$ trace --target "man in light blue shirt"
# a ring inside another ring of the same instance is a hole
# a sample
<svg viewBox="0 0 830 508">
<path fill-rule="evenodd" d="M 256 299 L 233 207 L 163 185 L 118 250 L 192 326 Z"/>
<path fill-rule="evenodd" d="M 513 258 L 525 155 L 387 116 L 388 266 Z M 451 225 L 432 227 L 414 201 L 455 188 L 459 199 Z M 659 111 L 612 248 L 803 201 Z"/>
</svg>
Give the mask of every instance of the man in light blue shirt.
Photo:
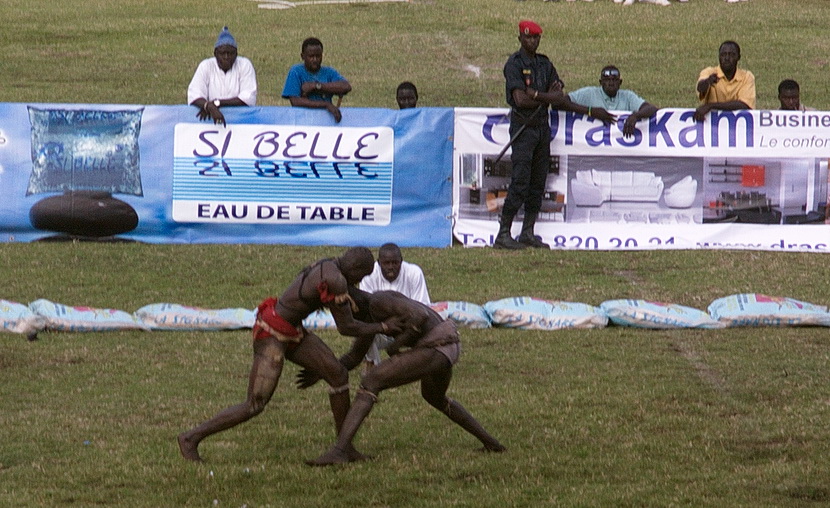
<svg viewBox="0 0 830 508">
<path fill-rule="evenodd" d="M 342 117 L 339 107 L 339 100 L 337 105 L 333 104 L 332 99 L 334 95 L 341 97 L 351 91 L 351 86 L 348 81 L 339 74 L 337 70 L 331 67 L 322 66 L 323 44 L 318 38 L 308 38 L 302 42 L 301 57 L 304 63 L 296 64 L 290 68 L 282 93 L 282 97 L 289 100 L 292 106 L 299 107 L 327 109 L 334 117 L 335 121 L 339 123 Z"/>
<path fill-rule="evenodd" d="M 628 137 L 634 134 L 636 124 L 639 120 L 651 117 L 657 112 L 658 108 L 649 103 L 632 91 L 620 88 L 622 81 L 619 70 L 616 66 L 609 65 L 602 69 L 600 79 L 600 86 L 587 87 L 581 88 L 568 94 L 571 101 L 575 103 L 593 108 L 603 108 L 610 111 L 630 111 L 631 113 L 625 120 L 623 128 L 623 136 Z"/>
</svg>

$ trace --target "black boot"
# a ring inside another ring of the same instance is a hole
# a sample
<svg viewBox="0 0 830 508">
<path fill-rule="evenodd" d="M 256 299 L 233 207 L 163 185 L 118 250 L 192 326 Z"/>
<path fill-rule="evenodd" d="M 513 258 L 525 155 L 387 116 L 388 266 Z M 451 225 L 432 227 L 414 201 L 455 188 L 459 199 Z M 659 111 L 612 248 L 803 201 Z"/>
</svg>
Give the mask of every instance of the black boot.
<svg viewBox="0 0 830 508">
<path fill-rule="evenodd" d="M 496 238 L 493 245 L 494 248 L 502 249 L 519 250 L 527 248 L 528 246 L 515 240 L 511 237 L 512 216 L 508 218 L 503 215 L 500 219 L 500 227 Z"/>
<path fill-rule="evenodd" d="M 521 232 L 517 241 L 524 245 L 535 248 L 543 248 L 550 249 L 550 245 L 543 242 L 534 235 L 534 229 L 538 213 L 529 213 L 525 212 Z"/>
</svg>

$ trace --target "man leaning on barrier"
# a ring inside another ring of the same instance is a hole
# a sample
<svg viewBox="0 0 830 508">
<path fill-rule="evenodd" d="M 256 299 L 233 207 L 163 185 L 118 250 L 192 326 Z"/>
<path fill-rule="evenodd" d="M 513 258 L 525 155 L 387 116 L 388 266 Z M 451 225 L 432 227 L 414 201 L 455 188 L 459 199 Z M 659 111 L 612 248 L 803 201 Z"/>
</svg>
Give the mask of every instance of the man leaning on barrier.
<svg viewBox="0 0 830 508">
<path fill-rule="evenodd" d="M 226 25 L 219 35 L 214 47 L 214 57 L 202 61 L 198 66 L 188 87 L 188 103 L 198 108 L 197 118 L 204 121 L 212 120 L 214 124 L 226 125 L 226 120 L 220 108 L 228 106 L 255 106 L 257 95 L 256 73 L 250 60 L 237 54 L 237 43 Z"/>
</svg>

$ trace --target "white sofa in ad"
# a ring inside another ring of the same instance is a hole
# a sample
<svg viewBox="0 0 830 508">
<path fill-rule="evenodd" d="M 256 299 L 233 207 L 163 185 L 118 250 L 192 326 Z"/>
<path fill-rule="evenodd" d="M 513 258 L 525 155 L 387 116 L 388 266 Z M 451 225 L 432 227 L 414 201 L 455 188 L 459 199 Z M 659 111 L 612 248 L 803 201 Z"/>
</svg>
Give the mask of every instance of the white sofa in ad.
<svg viewBox="0 0 830 508">
<path fill-rule="evenodd" d="M 657 176 L 652 172 L 630 171 L 604 171 L 592 169 L 590 170 L 578 170 L 575 177 L 571 182 L 571 199 L 576 206 L 598 206 L 607 201 L 654 202 L 658 202 L 663 192 L 664 184 L 661 177 Z"/>
</svg>

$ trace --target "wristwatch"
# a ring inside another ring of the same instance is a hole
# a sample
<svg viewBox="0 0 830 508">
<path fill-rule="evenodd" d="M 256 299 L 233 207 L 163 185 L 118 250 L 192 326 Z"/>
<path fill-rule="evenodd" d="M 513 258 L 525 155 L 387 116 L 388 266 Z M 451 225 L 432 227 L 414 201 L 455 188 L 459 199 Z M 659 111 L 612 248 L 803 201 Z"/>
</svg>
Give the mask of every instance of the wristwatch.
<svg viewBox="0 0 830 508">
<path fill-rule="evenodd" d="M 214 99 L 213 102 L 214 105 L 218 108 L 220 107 L 221 101 L 218 99 Z"/>
<path fill-rule="evenodd" d="M 316 90 L 320 91 L 322 86 L 320 82 L 316 82 L 315 85 Z"/>
</svg>

